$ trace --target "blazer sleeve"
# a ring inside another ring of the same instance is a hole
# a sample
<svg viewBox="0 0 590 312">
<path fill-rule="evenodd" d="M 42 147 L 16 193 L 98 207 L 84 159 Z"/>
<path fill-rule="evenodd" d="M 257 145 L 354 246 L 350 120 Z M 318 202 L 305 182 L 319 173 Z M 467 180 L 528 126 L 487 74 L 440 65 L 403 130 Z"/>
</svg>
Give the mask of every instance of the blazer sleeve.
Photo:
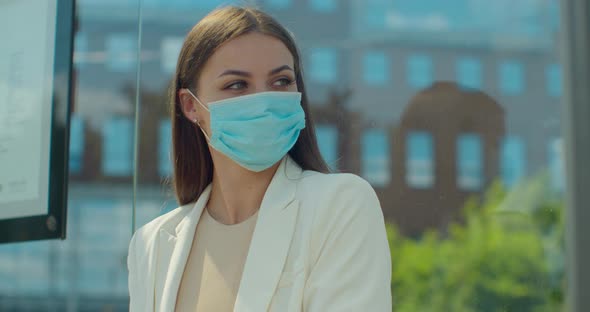
<svg viewBox="0 0 590 312">
<path fill-rule="evenodd" d="M 365 181 L 358 177 L 349 175 L 338 187 L 330 199 L 317 209 L 313 227 L 310 254 L 311 267 L 304 291 L 303 306 L 305 312 L 355 311 L 388 312 L 392 311 L 391 278 L 391 259 L 382 210 L 378 199 L 372 187 Z"/>
</svg>

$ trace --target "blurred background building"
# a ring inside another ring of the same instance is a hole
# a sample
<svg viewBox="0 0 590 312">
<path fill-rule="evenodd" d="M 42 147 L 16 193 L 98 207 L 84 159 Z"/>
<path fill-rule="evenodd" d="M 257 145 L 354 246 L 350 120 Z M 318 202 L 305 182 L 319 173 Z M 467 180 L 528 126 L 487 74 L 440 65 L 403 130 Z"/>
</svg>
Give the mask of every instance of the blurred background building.
<svg viewBox="0 0 590 312">
<path fill-rule="evenodd" d="M 304 75 L 314 113 L 321 152 L 334 171 L 358 173 L 376 188 L 387 220 L 397 225 L 404 234 L 417 237 L 430 228 L 445 232 L 449 223 L 461 219 L 460 210 L 467 198 L 484 192 L 493 181 L 500 181 L 508 188 L 516 186 L 525 177 L 547 170 L 557 194 L 564 188 L 560 123 L 561 70 L 557 53 L 559 5 L 555 0 L 508 1 L 458 0 L 437 1 L 347 0 L 268 0 L 251 2 L 272 14 L 293 32 L 303 55 Z M 137 70 L 140 64 L 139 146 L 137 220 L 138 226 L 178 206 L 167 183 L 171 170 L 167 90 L 184 36 L 200 18 L 218 5 L 245 2 L 205 0 L 142 0 L 140 20 L 139 0 L 79 0 L 77 10 L 78 30 L 75 36 L 75 96 L 71 130 L 68 238 L 64 241 L 0 245 L 0 311 L 123 311 L 127 310 L 126 253 L 131 231 L 131 220 L 135 102 Z M 142 38 L 138 41 L 138 24 L 142 26 Z"/>
</svg>

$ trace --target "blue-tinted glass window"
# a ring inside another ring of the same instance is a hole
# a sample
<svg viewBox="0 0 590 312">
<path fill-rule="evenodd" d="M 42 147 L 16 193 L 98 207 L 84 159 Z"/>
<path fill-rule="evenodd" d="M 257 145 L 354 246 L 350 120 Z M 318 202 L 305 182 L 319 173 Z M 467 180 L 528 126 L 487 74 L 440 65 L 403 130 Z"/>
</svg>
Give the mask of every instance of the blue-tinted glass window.
<svg viewBox="0 0 590 312">
<path fill-rule="evenodd" d="M 337 1 L 339 0 L 310 0 L 310 5 L 312 9 L 313 10 L 319 12 L 331 12 L 336 10 L 337 6 Z"/>
<path fill-rule="evenodd" d="M 554 97 L 560 97 L 562 94 L 562 73 L 560 65 L 556 64 L 550 64 L 546 69 L 546 86 L 548 94 Z"/>
<path fill-rule="evenodd" d="M 83 119 L 77 114 L 72 114 L 71 118 L 70 133 L 69 160 L 69 170 L 73 173 L 79 173 L 82 167 L 84 150 L 84 126 Z"/>
<path fill-rule="evenodd" d="M 88 36 L 83 32 L 77 32 L 75 35 L 74 51 L 74 55 L 73 59 L 75 64 L 78 68 L 83 67 L 87 62 L 87 56 L 89 51 L 89 47 Z"/>
<path fill-rule="evenodd" d="M 310 77 L 313 81 L 323 83 L 335 83 L 337 79 L 337 53 L 336 49 L 330 48 L 315 48 L 311 50 L 310 59 Z"/>
<path fill-rule="evenodd" d="M 565 173 L 564 169 L 565 163 L 564 164 L 563 141 L 561 138 L 557 138 L 550 140 L 549 145 L 548 152 L 549 170 L 551 178 L 551 185 L 554 190 L 560 191 L 564 191 L 565 181 Z"/>
<path fill-rule="evenodd" d="M 472 191 L 479 190 L 483 184 L 483 157 L 481 140 L 479 135 L 473 134 L 463 134 L 457 137 L 457 186 L 462 189 Z"/>
<path fill-rule="evenodd" d="M 382 29 L 388 26 L 388 20 L 389 12 L 391 12 L 391 0 L 371 0 L 369 1 L 363 1 L 359 9 L 362 15 L 362 21 L 364 28 L 371 29 Z"/>
<path fill-rule="evenodd" d="M 103 139 L 102 162 L 102 166 L 104 174 L 110 176 L 129 176 L 132 174 L 133 128 L 133 124 L 130 118 L 122 117 L 108 119 L 104 124 L 103 129 Z"/>
<path fill-rule="evenodd" d="M 457 81 L 460 86 L 473 89 L 480 89 L 482 86 L 482 69 L 481 62 L 477 58 L 471 57 L 465 57 L 460 59 L 459 59 L 456 65 L 457 77 Z"/>
<path fill-rule="evenodd" d="M 434 182 L 434 159 L 433 138 L 430 133 L 423 131 L 414 131 L 407 134 L 406 151 L 406 183 L 410 186 L 416 188 L 428 188 L 433 186 Z"/>
<path fill-rule="evenodd" d="M 288 8 L 291 4 L 291 0 L 266 0 L 266 4 L 271 8 L 279 9 L 283 9 Z"/>
<path fill-rule="evenodd" d="M 409 56 L 407 66 L 408 84 L 412 87 L 416 89 L 422 89 L 427 87 L 431 85 L 433 80 L 433 66 L 431 58 L 429 56 L 422 54 L 416 54 Z"/>
<path fill-rule="evenodd" d="M 181 37 L 167 37 L 162 39 L 160 48 L 161 66 L 163 72 L 171 74 L 175 72 L 177 62 L 178 58 L 184 39 Z"/>
<path fill-rule="evenodd" d="M 171 124 L 170 120 L 164 120 L 160 122 L 159 131 L 159 139 L 158 143 L 159 157 L 159 163 L 158 167 L 160 176 L 170 176 L 172 173 L 171 148 Z"/>
<path fill-rule="evenodd" d="M 390 150 L 389 137 L 385 131 L 378 129 L 371 129 L 363 133 L 362 140 L 362 176 L 373 185 L 380 186 L 384 186 L 389 184 L 391 178 L 390 159 L 391 159 Z"/>
<path fill-rule="evenodd" d="M 523 92 L 525 85 L 524 69 L 521 63 L 513 60 L 508 60 L 501 63 L 499 69 L 499 84 L 501 93 L 505 95 L 517 95 Z"/>
<path fill-rule="evenodd" d="M 390 64 L 389 59 L 384 52 L 371 51 L 366 53 L 363 57 L 363 79 L 367 85 L 386 85 L 390 78 Z"/>
<path fill-rule="evenodd" d="M 333 171 L 337 169 L 338 141 L 338 135 L 337 130 L 335 126 L 325 125 L 318 125 L 316 128 L 316 134 L 320 152 L 324 159 Z"/>
<path fill-rule="evenodd" d="M 508 136 L 503 140 L 501 152 L 500 163 L 501 176 L 505 186 L 510 187 L 514 186 L 525 174 L 526 167 L 525 160 L 526 162 L 525 146 L 523 141 L 521 138 L 513 136 Z"/>
<path fill-rule="evenodd" d="M 122 33 L 120 34 L 113 34 L 107 37 L 106 41 L 107 61 L 107 69 L 117 72 L 128 72 L 134 70 L 137 56 L 137 36 L 135 35 Z"/>
</svg>

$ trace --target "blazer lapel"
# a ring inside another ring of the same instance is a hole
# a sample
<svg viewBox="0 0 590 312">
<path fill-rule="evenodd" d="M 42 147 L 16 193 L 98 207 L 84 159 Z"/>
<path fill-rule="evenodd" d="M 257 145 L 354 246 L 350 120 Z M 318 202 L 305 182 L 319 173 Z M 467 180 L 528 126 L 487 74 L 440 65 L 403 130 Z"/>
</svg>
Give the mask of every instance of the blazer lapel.
<svg viewBox="0 0 590 312">
<path fill-rule="evenodd" d="M 267 311 L 282 272 L 294 231 L 299 207 L 299 202 L 295 199 L 296 185 L 296 178 L 300 177 L 301 168 L 287 155 L 277 170 L 266 192 L 261 205 L 257 221 L 244 267 L 243 273 L 234 308 L 234 312 Z"/>
<path fill-rule="evenodd" d="M 185 266 L 189 255 L 197 224 L 204 208 L 209 198 L 211 187 L 210 184 L 203 192 L 197 201 L 193 209 L 174 229 L 173 233 L 163 228 L 160 230 L 159 237 L 158 262 L 158 273 L 156 285 L 156 300 L 155 305 L 158 311 L 174 311 L 177 295 Z"/>
</svg>

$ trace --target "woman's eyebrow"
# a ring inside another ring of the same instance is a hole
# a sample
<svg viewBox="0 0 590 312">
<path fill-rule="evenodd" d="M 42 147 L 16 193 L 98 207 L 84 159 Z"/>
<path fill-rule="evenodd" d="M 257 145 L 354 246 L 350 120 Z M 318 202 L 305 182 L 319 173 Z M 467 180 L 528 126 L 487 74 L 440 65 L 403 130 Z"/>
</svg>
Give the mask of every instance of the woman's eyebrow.
<svg viewBox="0 0 590 312">
<path fill-rule="evenodd" d="M 231 69 L 225 71 L 221 74 L 218 77 L 218 78 L 223 76 L 230 75 L 234 75 L 247 77 L 251 77 L 251 73 L 244 71 Z"/>
<path fill-rule="evenodd" d="M 283 66 L 278 67 L 274 69 L 269 72 L 269 75 L 273 75 L 278 73 L 284 70 L 287 70 L 294 71 L 291 67 L 287 65 L 283 65 Z"/>
<path fill-rule="evenodd" d="M 249 72 L 240 70 L 232 69 L 230 69 L 225 71 L 218 76 L 218 78 L 223 76 L 230 75 L 234 75 L 246 77 L 250 77 L 253 75 Z M 283 65 L 271 70 L 268 75 L 273 75 L 278 73 L 284 70 L 287 70 L 294 71 L 290 66 L 286 65 Z"/>
</svg>

